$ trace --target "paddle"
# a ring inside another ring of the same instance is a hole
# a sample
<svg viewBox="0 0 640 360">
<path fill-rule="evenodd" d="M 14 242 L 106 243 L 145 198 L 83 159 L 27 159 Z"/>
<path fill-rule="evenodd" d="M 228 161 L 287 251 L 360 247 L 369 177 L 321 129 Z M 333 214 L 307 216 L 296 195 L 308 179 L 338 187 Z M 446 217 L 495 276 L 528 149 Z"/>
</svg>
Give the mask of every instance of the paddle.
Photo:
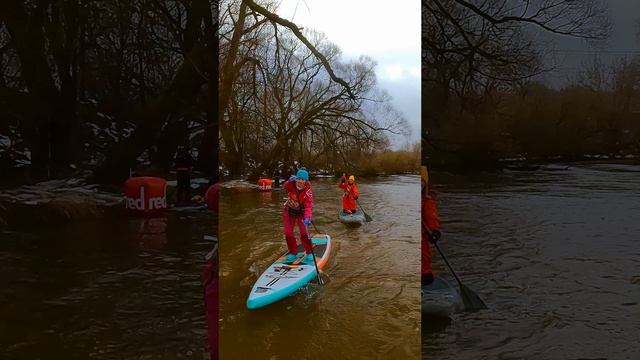
<svg viewBox="0 0 640 360">
<path fill-rule="evenodd" d="M 215 237 L 210 235 L 205 235 L 203 236 L 204 240 L 212 241 L 216 242 L 214 245 L 213 249 L 208 253 L 205 256 L 205 260 L 208 261 L 212 260 L 214 256 L 215 255 L 216 255 L 218 250 L 218 246 L 217 241 L 219 240 Z"/>
<path fill-rule="evenodd" d="M 324 283 L 321 278 L 319 269 L 318 268 L 315 256 L 315 254 L 313 251 L 313 246 L 312 237 L 310 237 L 309 241 L 312 242 L 312 256 L 314 264 L 316 271 L 318 282 L 320 285 L 324 285 Z M 316 232 L 316 233 L 320 234 L 320 233 L 317 228 L 313 222 L 311 222 Z"/>
<path fill-rule="evenodd" d="M 480 297 L 472 290 L 464 285 L 459 278 L 455 272 L 437 243 L 434 245 L 449 268 L 458 283 L 460 287 L 462 300 L 467 311 L 475 311 L 484 309 L 488 309 L 486 305 Z"/>
<path fill-rule="evenodd" d="M 472 290 L 464 285 L 461 281 L 448 261 L 446 257 L 442 251 L 437 243 L 433 243 L 443 259 L 459 285 L 462 299 L 465 307 L 465 310 L 470 311 L 476 311 L 484 309 L 488 309 L 486 305 L 480 297 Z M 423 221 L 423 225 L 429 234 L 431 233 Z"/>
<path fill-rule="evenodd" d="M 358 205 L 362 211 L 365 217 L 365 221 L 367 222 L 371 222 L 373 220 L 372 217 L 367 214 L 362 207 L 358 201 L 359 200 L 355 200 Z"/>
</svg>

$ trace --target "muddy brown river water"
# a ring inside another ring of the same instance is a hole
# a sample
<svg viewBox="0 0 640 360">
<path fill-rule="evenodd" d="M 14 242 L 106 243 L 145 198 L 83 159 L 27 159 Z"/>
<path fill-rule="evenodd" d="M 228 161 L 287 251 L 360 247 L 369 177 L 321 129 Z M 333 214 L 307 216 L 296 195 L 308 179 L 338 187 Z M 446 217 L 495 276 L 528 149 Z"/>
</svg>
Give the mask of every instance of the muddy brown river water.
<svg viewBox="0 0 640 360">
<path fill-rule="evenodd" d="M 286 249 L 281 222 L 283 192 L 264 193 L 250 192 L 239 193 L 226 191 L 221 195 L 221 205 L 224 210 L 220 218 L 221 292 L 221 359 L 420 359 L 419 216 L 419 176 L 391 176 L 359 181 L 361 205 L 375 220 L 358 228 L 349 228 L 337 221 L 341 192 L 337 185 L 337 179 L 312 180 L 315 203 L 313 219 L 317 227 L 331 234 L 334 244 L 326 272 L 331 281 L 321 288 L 312 285 L 303 292 L 258 310 L 248 310 L 245 304 L 252 285 L 261 273 Z"/>
<path fill-rule="evenodd" d="M 204 319 L 203 291 L 200 276 L 204 268 L 204 255 L 213 248 L 211 243 L 203 239 L 203 235 L 215 233 L 212 217 L 206 210 L 195 212 L 169 212 L 166 219 L 142 220 L 108 219 L 26 229 L 0 230 L 0 359 L 205 359 L 206 326 Z"/>
<path fill-rule="evenodd" d="M 423 359 L 640 359 L 640 165 L 586 163 L 573 165 L 564 171 L 550 171 L 487 173 L 464 176 L 439 173 L 431 174 L 439 197 L 440 212 L 444 223 L 442 248 L 465 284 L 481 295 L 491 309 L 476 313 L 455 315 L 450 323 L 423 318 Z M 436 255 L 436 268 L 444 271 L 444 265 Z"/>
<path fill-rule="evenodd" d="M 333 237 L 334 247 L 325 273 L 329 280 L 324 286 L 310 285 L 298 294 L 264 308 L 250 311 L 244 305 L 252 285 L 265 268 L 285 249 L 281 222 L 282 192 L 265 193 L 224 190 L 221 197 L 220 236 L 221 307 L 220 311 L 221 359 L 420 359 L 477 359 L 640 359 L 640 165 L 587 163 L 523 172 L 511 171 L 456 175 L 432 172 L 443 222 L 442 248 L 467 286 L 476 291 L 490 307 L 485 312 L 455 314 L 449 322 L 420 317 L 419 266 L 419 177 L 395 176 L 361 180 L 361 203 L 375 221 L 353 229 L 336 221 L 341 198 L 335 179 L 315 179 L 314 223 Z M 200 275 L 212 244 L 201 237 L 215 232 L 209 212 L 170 212 L 165 220 L 144 221 L 107 219 L 34 228 L 0 230 L 0 359 L 203 359 L 206 335 Z M 436 254 L 434 267 L 446 277 L 451 277 Z"/>
</svg>

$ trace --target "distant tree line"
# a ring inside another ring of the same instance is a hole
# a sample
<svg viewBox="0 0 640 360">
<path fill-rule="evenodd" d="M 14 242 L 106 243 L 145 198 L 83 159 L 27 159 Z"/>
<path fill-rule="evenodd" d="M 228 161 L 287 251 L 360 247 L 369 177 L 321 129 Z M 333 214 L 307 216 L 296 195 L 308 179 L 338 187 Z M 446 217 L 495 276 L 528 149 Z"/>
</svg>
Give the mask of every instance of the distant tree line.
<svg viewBox="0 0 640 360">
<path fill-rule="evenodd" d="M 638 69 L 638 59 L 622 61 L 612 69 L 605 69 L 597 64 L 586 66 L 583 73 L 562 89 L 553 89 L 536 82 L 537 77 L 549 70 L 545 65 L 545 47 L 536 34 L 543 33 L 580 38 L 591 44 L 606 39 L 610 30 L 606 1 L 596 0 L 577 1 L 561 0 L 494 0 L 481 2 L 462 0 L 423 0 L 422 104 L 423 108 L 423 161 L 445 165 L 455 163 L 464 166 L 482 166 L 494 164 L 502 157 L 524 156 L 532 159 L 578 158 L 588 154 L 603 154 L 623 157 L 638 152 L 640 79 Z"/>
</svg>

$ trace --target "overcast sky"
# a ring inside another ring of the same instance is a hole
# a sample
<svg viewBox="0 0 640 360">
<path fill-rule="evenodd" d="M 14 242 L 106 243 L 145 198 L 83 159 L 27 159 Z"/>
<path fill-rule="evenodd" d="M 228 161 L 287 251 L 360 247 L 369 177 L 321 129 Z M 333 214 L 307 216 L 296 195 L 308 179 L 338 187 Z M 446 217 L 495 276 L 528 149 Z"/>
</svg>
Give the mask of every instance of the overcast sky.
<svg viewBox="0 0 640 360">
<path fill-rule="evenodd" d="M 409 122 L 412 133 L 408 139 L 394 139 L 395 145 L 401 145 L 405 142 L 417 142 L 420 138 L 420 88 L 421 8 L 419 0 L 282 0 L 278 13 L 281 17 L 291 20 L 303 28 L 311 28 L 325 33 L 329 41 L 339 46 L 345 59 L 355 59 L 365 54 L 378 62 L 377 73 L 379 86 L 388 91 L 393 98 L 393 103 Z"/>
<path fill-rule="evenodd" d="M 612 27 L 609 39 L 594 46 L 582 40 L 565 36 L 552 36 L 553 42 L 554 55 L 548 59 L 548 64 L 556 67 L 555 71 L 544 75 L 541 79 L 546 83 L 556 86 L 561 86 L 571 81 L 588 64 L 592 63 L 597 53 L 602 62 L 610 64 L 622 58 L 629 58 L 640 55 L 640 43 L 637 36 L 638 30 L 637 22 L 640 18 L 640 0 L 606 0 L 609 10 L 609 16 Z"/>
</svg>

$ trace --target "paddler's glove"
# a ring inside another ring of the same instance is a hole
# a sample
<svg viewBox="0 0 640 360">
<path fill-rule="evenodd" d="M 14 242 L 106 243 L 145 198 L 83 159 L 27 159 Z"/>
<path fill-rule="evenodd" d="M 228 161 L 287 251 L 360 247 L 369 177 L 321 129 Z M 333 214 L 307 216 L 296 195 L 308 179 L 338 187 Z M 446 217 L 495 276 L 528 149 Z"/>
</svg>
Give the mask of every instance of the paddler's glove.
<svg viewBox="0 0 640 360">
<path fill-rule="evenodd" d="M 441 232 L 438 230 L 433 230 L 429 235 L 429 242 L 433 244 L 436 244 L 439 240 L 441 236 Z"/>
<path fill-rule="evenodd" d="M 289 181 L 296 181 L 296 179 L 297 179 L 295 175 L 292 175 L 289 179 Z"/>
<path fill-rule="evenodd" d="M 309 226 L 311 224 L 311 220 L 308 218 L 307 218 L 303 220 L 303 222 L 305 226 Z"/>
</svg>

